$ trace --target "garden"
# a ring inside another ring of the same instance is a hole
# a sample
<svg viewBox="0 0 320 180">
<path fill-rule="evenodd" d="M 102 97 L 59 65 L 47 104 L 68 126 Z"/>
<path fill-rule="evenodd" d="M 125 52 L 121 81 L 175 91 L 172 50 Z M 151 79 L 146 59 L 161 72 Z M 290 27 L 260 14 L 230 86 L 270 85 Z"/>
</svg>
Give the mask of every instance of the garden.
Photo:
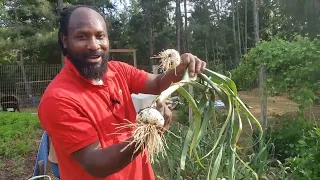
<svg viewBox="0 0 320 180">
<path fill-rule="evenodd" d="M 248 165 L 250 169 L 237 160 L 233 169 L 236 179 L 254 179 L 252 171 L 256 173 L 260 179 L 316 179 L 320 177 L 320 172 L 318 166 L 320 159 L 319 148 L 320 130 L 318 123 L 320 116 L 319 93 L 319 70 L 316 65 L 319 61 L 320 55 L 317 50 L 320 46 L 319 41 L 312 41 L 306 38 L 298 37 L 295 41 L 290 42 L 277 39 L 267 42 L 263 42 L 258 46 L 250 51 L 244 58 L 244 63 L 232 72 L 232 79 L 236 82 L 240 99 L 248 105 L 251 112 L 258 120 L 261 114 L 260 109 L 259 88 L 252 88 L 257 82 L 259 68 L 254 69 L 264 62 L 268 63 L 267 76 L 267 90 L 268 94 L 267 103 L 268 117 L 267 115 L 268 125 L 264 132 L 263 144 L 257 141 L 259 131 L 250 128 L 249 124 L 243 123 L 243 133 L 237 145 L 237 151 L 242 160 Z M 32 174 L 39 142 L 43 131 L 35 113 L 37 109 L 29 109 L 21 113 L 0 112 L 0 153 L 1 161 L 0 176 L 10 179 L 28 178 Z M 174 121 L 169 133 L 166 134 L 167 150 L 167 156 L 157 158 L 153 165 L 158 179 L 191 179 L 206 179 L 207 173 L 206 168 L 201 167 L 194 156 L 187 156 L 184 172 L 180 169 L 181 156 L 188 127 L 189 116 L 188 111 L 188 103 L 181 97 L 181 104 L 174 111 Z M 217 137 L 217 126 L 211 122 L 197 148 L 199 156 L 203 155 L 211 149 Z M 224 155 L 216 176 L 229 179 L 230 171 L 229 153 Z M 226 109 L 215 109 L 217 124 L 223 124 L 227 117 Z M 207 157 L 201 161 L 204 167 L 210 167 L 211 158 Z"/>
<path fill-rule="evenodd" d="M 7 96 L 16 96 L 21 102 L 20 112 L 0 112 L 0 179 L 10 180 L 27 179 L 32 177 L 38 149 L 43 132 L 37 116 L 37 105 L 44 90 L 63 65 L 57 40 L 58 26 L 57 16 L 64 6 L 79 4 L 94 5 L 101 13 L 108 23 L 111 51 L 109 59 L 137 63 L 137 67 L 151 72 L 158 63 L 154 56 L 165 49 L 175 49 L 180 53 L 191 52 L 206 61 L 211 77 L 201 76 L 192 92 L 187 85 L 172 95 L 179 97 L 180 102 L 173 111 L 173 121 L 169 131 L 164 134 L 166 143 L 165 156 L 158 155 L 152 164 L 157 180 L 206 180 L 252 180 L 311 180 L 320 179 L 320 126 L 320 42 L 319 38 L 320 26 L 320 3 L 316 0 L 276 0 L 163 0 L 151 1 L 133 0 L 127 1 L 105 0 L 13 0 L 0 0 L 0 98 Z M 54 180 L 49 166 L 47 173 Z M 235 103 L 226 108 L 230 99 Z M 212 87 L 209 91 L 203 87 Z"/>
</svg>

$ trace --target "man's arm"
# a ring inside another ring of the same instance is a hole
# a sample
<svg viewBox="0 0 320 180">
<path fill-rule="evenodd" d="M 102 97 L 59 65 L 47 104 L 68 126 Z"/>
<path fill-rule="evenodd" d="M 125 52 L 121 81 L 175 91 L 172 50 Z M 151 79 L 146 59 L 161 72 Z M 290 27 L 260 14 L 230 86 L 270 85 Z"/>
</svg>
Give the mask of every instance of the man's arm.
<svg viewBox="0 0 320 180">
<path fill-rule="evenodd" d="M 174 70 L 169 70 L 168 72 L 160 74 L 148 74 L 145 85 L 144 90 L 143 88 L 142 93 L 149 94 L 154 94 L 158 95 L 159 94 L 164 90 L 168 88 L 171 84 L 177 82 L 181 80 L 183 75 L 179 74 L 176 74 Z"/>
<path fill-rule="evenodd" d="M 71 154 L 71 155 L 84 169 L 87 172 L 93 176 L 101 178 L 106 177 L 115 173 L 126 167 L 142 150 L 138 150 L 138 152 L 134 153 L 135 147 L 134 143 L 126 148 L 122 153 L 121 150 L 128 145 L 128 142 L 125 142 L 118 144 L 105 148 L 101 149 L 99 142 L 96 142 L 86 147 Z"/>
<path fill-rule="evenodd" d="M 125 142 L 102 149 L 97 141 L 92 144 L 71 154 L 71 155 L 86 171 L 94 176 L 99 177 L 105 177 L 119 171 L 129 164 L 142 150 L 140 150 L 134 154 L 134 148 L 135 144 L 133 144 L 124 151 L 120 152 L 129 143 Z M 188 53 L 181 55 L 182 63 L 175 69 L 169 71 L 165 73 L 157 75 L 153 74 L 148 74 L 144 88 L 141 93 L 152 94 L 159 94 L 173 83 L 181 80 L 183 76 L 186 69 L 189 69 L 190 76 L 192 77 L 204 70 L 206 63 L 202 61 L 198 58 Z M 170 114 L 166 119 L 171 119 Z"/>
<path fill-rule="evenodd" d="M 41 123 L 47 131 L 56 150 L 69 155 L 88 173 L 95 177 L 106 177 L 119 171 L 129 164 L 142 150 L 138 150 L 138 152 L 134 153 L 135 147 L 134 143 L 126 148 L 122 153 L 121 150 L 128 145 L 127 141 L 131 141 L 131 139 L 121 143 L 104 148 L 101 148 L 99 141 L 98 135 L 92 123 L 89 119 L 82 115 L 82 109 L 76 105 L 76 103 L 66 98 L 48 98 L 40 104 L 38 113 Z"/>
<path fill-rule="evenodd" d="M 195 56 L 189 53 L 186 53 L 181 55 L 181 64 L 174 69 L 173 69 L 161 74 L 148 74 L 148 75 L 144 89 L 143 88 L 142 93 L 149 94 L 159 94 L 164 90 L 168 88 L 171 84 L 177 82 L 181 80 L 187 68 L 189 71 L 190 77 L 194 77 L 196 74 L 201 73 L 205 69 L 206 63 Z"/>
</svg>

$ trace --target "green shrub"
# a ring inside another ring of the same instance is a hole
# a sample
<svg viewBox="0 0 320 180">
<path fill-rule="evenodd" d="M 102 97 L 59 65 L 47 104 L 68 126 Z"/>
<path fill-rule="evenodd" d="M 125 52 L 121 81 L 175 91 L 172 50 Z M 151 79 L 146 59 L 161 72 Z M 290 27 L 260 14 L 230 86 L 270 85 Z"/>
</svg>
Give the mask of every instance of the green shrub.
<svg viewBox="0 0 320 180">
<path fill-rule="evenodd" d="M 299 152 L 297 151 L 297 147 L 302 136 L 304 136 L 311 128 L 312 130 L 313 125 L 312 123 L 302 118 L 298 118 L 293 114 L 286 114 L 284 115 L 275 117 L 275 121 L 280 123 L 276 125 L 277 127 L 268 130 L 268 135 L 275 147 L 274 152 L 275 157 L 279 160 L 284 163 L 287 158 L 297 156 Z"/>
<path fill-rule="evenodd" d="M 19 113 L 5 112 L 1 112 L 0 115 L 0 157 L 12 158 L 13 157 L 22 156 L 30 152 L 36 148 L 35 144 L 36 136 L 36 131 L 40 128 L 40 124 L 36 115 L 33 115 L 29 113 Z"/>
<path fill-rule="evenodd" d="M 294 100 L 305 106 L 312 104 L 315 102 L 319 102 L 320 92 L 320 83 L 319 79 L 320 75 L 320 40 L 312 40 L 298 36 L 291 42 L 280 39 L 274 39 L 267 42 L 263 42 L 249 51 L 244 57 L 241 63 L 241 65 L 232 72 L 232 78 L 240 89 L 250 89 L 258 86 L 259 68 L 262 63 L 267 63 L 267 88 L 271 95 L 279 95 L 282 93 L 287 93 Z"/>
<path fill-rule="evenodd" d="M 295 179 L 303 179 L 310 180 L 319 179 L 320 175 L 320 171 L 319 167 L 320 161 L 320 128 L 314 128 L 307 132 L 304 136 L 302 136 L 297 145 L 296 148 L 298 155 L 295 157 L 288 158 L 287 163 L 290 168 L 292 172 L 292 178 Z"/>
</svg>

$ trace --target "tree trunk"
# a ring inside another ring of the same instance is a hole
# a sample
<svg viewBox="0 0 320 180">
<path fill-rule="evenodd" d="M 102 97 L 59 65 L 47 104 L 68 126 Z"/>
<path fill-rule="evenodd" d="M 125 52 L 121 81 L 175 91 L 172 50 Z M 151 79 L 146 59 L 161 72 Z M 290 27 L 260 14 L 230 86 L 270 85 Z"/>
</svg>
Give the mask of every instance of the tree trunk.
<svg viewBox="0 0 320 180">
<path fill-rule="evenodd" d="M 259 81 L 260 97 L 260 104 L 261 108 L 260 122 L 264 131 L 266 130 L 267 126 L 267 96 L 266 91 L 267 93 L 266 87 L 267 89 L 266 82 L 266 64 L 262 64 L 260 67 Z"/>
<path fill-rule="evenodd" d="M 149 43 L 149 57 L 153 57 L 155 55 L 154 52 L 154 40 L 153 25 L 151 17 L 152 18 L 150 11 L 148 9 L 149 14 L 148 12 L 148 25 L 149 39 L 148 37 L 149 41 L 148 39 Z M 152 70 L 152 66 L 153 64 L 151 60 L 149 60 L 148 66 L 149 64 L 149 69 Z"/>
<path fill-rule="evenodd" d="M 259 44 L 260 39 L 259 34 L 259 14 L 258 16 L 259 12 L 259 6 L 258 2 L 259 2 L 258 0 L 254 0 L 252 1 L 253 3 L 253 12 L 254 28 L 254 37 L 256 46 L 258 44 Z"/>
<path fill-rule="evenodd" d="M 182 15 L 181 8 L 179 8 L 180 20 L 180 24 L 179 22 L 180 28 L 179 27 L 180 31 L 180 44 L 182 44 L 182 46 L 180 50 L 181 50 L 181 53 L 183 53 L 187 50 L 184 49 L 186 49 L 185 38 L 184 39 L 185 35 L 184 26 L 183 20 L 184 22 Z"/>
<path fill-rule="evenodd" d="M 232 5 L 232 26 L 233 32 L 234 48 L 234 56 L 236 63 L 238 60 L 237 43 L 236 33 L 235 20 L 235 5 L 234 0 L 231 1 Z M 234 62 L 233 63 L 234 65 Z"/>
<path fill-rule="evenodd" d="M 180 8 L 180 0 L 176 0 L 176 40 L 177 44 L 175 45 L 177 45 L 176 50 L 179 52 L 181 52 L 181 44 L 180 46 L 181 38 L 181 32 L 180 27 L 181 27 L 180 23 L 181 17 L 181 13 L 179 12 Z"/>
<path fill-rule="evenodd" d="M 187 0 L 184 0 L 184 15 L 185 13 L 184 20 L 184 24 L 185 22 L 184 26 L 184 30 L 185 34 L 184 33 L 185 37 L 184 35 L 185 41 L 185 52 L 188 52 L 189 50 L 189 46 L 188 42 L 189 44 L 188 37 L 188 32 L 187 27 L 188 27 L 187 12 Z"/>
<path fill-rule="evenodd" d="M 64 5 L 64 4 L 63 0 L 57 0 L 57 6 L 60 13 L 63 9 Z"/>
<path fill-rule="evenodd" d="M 17 57 L 17 62 L 20 67 L 20 68 L 22 72 L 23 79 L 25 91 L 26 93 L 24 97 L 27 97 L 28 101 L 28 102 L 32 103 L 30 97 L 32 97 L 32 90 L 30 84 L 28 82 L 27 76 L 24 64 L 23 51 L 23 49 L 20 45 L 19 47 Z M 17 10 L 19 6 L 18 4 L 19 4 L 18 0 L 15 0 L 14 9 L 15 21 L 15 25 L 17 29 L 19 27 L 19 23 L 17 14 Z M 20 31 L 18 31 L 17 38 L 19 41 L 21 37 L 20 35 Z"/>
<path fill-rule="evenodd" d="M 242 44 L 241 40 L 241 36 L 240 21 L 240 16 L 239 9 L 240 3 L 237 2 L 236 4 L 237 20 L 237 25 L 238 37 L 238 41 L 239 55 L 243 54 L 242 53 L 242 51 L 241 42 Z"/>
<path fill-rule="evenodd" d="M 248 44 L 247 43 L 248 39 L 247 32 L 247 25 L 248 27 L 247 22 L 248 18 L 247 13 L 248 12 L 247 5 L 248 4 L 247 0 L 245 0 L 245 37 L 244 38 L 245 42 L 244 45 L 245 43 L 244 48 L 244 52 L 247 53 Z"/>
<path fill-rule="evenodd" d="M 220 0 L 218 0 L 218 9 L 217 7 L 218 11 L 217 14 L 218 22 L 220 22 Z"/>
<path fill-rule="evenodd" d="M 318 37 L 317 36 L 319 30 L 318 26 L 319 27 L 318 3 L 319 0 L 310 0 L 305 2 L 305 8 L 304 12 L 306 13 L 305 17 L 306 16 L 307 25 L 306 30 L 307 28 L 308 35 L 310 39 L 314 39 Z"/>
</svg>

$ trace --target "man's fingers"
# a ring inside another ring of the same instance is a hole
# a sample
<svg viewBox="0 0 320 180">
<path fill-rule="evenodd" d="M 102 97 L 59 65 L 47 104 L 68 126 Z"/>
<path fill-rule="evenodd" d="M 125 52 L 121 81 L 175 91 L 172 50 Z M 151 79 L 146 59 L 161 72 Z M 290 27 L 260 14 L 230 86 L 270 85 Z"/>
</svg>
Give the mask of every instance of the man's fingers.
<svg viewBox="0 0 320 180">
<path fill-rule="evenodd" d="M 201 73 L 201 69 L 203 64 L 201 60 L 197 57 L 195 55 L 195 62 L 196 60 L 195 65 L 196 65 L 195 70 L 197 74 Z"/>
<path fill-rule="evenodd" d="M 167 130 L 168 130 L 172 120 L 172 113 L 168 106 L 166 104 L 161 104 L 161 105 L 159 104 L 160 107 L 162 105 L 162 109 L 161 107 L 162 111 L 161 114 L 163 115 L 165 122 L 164 121 L 164 126 L 161 128 L 159 128 L 160 131 L 165 132 Z"/>
<path fill-rule="evenodd" d="M 206 62 L 202 61 L 200 70 L 202 74 L 202 71 L 203 73 L 206 67 Z"/>
<path fill-rule="evenodd" d="M 197 73 L 198 74 L 203 72 L 206 66 L 206 63 L 200 59 L 196 56 L 193 55 L 189 53 L 183 53 L 185 54 L 181 55 L 182 63 L 182 67 L 188 68 L 189 72 L 189 74 L 191 77 L 195 77 Z"/>
<path fill-rule="evenodd" d="M 164 117 L 165 121 L 164 128 L 168 129 L 169 125 L 171 124 L 172 118 L 172 113 L 170 109 L 169 110 L 168 106 L 165 106 L 164 111 Z"/>
<path fill-rule="evenodd" d="M 190 62 L 190 54 L 189 53 L 185 53 L 181 55 L 181 61 L 182 59 L 181 65 L 182 63 L 183 67 L 188 67 Z"/>
<path fill-rule="evenodd" d="M 156 109 L 162 114 L 164 114 L 164 106 L 162 102 L 158 101 L 156 101 Z"/>
<path fill-rule="evenodd" d="M 191 77 L 194 77 L 195 75 L 195 65 L 196 61 L 195 63 L 195 57 L 193 55 L 189 55 L 189 60 L 190 58 L 189 64 L 189 68 L 188 66 L 189 70 L 189 73 Z"/>
</svg>

